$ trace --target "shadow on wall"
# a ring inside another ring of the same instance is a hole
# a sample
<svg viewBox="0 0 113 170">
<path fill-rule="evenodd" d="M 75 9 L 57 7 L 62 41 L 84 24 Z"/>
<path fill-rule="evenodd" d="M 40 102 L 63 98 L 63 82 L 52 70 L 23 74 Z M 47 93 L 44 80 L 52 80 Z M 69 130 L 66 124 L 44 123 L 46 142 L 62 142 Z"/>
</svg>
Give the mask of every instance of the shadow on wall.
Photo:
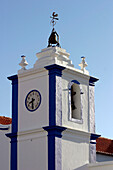
<svg viewBox="0 0 113 170">
<path fill-rule="evenodd" d="M 78 168 L 72 170 L 88 170 L 87 164 L 84 165 Z"/>
</svg>

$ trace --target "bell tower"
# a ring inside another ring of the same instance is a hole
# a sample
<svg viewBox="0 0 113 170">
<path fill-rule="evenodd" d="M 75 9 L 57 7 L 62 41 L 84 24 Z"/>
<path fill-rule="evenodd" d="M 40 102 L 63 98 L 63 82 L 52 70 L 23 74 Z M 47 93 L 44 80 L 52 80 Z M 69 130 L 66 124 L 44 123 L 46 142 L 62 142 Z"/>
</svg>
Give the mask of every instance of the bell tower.
<svg viewBox="0 0 113 170">
<path fill-rule="evenodd" d="M 85 57 L 82 57 L 82 61 L 80 64 L 81 69 L 76 69 L 69 58 L 70 54 L 60 47 L 59 36 L 54 28 L 55 22 L 58 18 L 58 15 L 53 12 L 51 21 L 53 25 L 53 29 L 48 41 L 48 47 L 42 50 L 36 54 L 37 58 L 32 69 L 26 69 L 27 63 L 25 55 L 22 59 L 19 65 L 22 67 L 18 72 L 18 74 L 7 78 L 12 81 L 12 132 L 6 135 L 11 139 L 11 165 L 10 170 L 66 170 L 79 168 L 92 161 L 95 156 L 95 147 L 91 147 L 91 140 L 95 140 L 98 135 L 95 134 L 95 123 L 94 100 L 94 85 L 97 79 L 89 75 L 89 72 L 84 68 L 88 65 L 85 61 Z"/>
</svg>

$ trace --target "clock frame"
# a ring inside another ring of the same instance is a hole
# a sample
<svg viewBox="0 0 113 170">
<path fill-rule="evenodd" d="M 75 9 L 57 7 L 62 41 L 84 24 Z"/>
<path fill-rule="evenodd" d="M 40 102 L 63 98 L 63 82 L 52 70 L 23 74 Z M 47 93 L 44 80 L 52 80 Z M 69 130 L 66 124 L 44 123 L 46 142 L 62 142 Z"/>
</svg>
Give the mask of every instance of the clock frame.
<svg viewBox="0 0 113 170">
<path fill-rule="evenodd" d="M 31 90 L 27 95 L 25 99 L 25 105 L 28 111 L 32 112 L 36 111 L 39 107 L 41 103 L 41 95 L 39 91 L 35 89 L 33 90 Z"/>
</svg>

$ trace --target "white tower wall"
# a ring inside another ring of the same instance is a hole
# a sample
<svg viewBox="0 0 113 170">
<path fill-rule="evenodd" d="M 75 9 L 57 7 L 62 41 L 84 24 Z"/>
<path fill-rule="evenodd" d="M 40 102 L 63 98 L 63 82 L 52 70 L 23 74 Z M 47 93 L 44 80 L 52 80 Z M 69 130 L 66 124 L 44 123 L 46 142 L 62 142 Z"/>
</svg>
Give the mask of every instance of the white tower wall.
<svg viewBox="0 0 113 170">
<path fill-rule="evenodd" d="M 24 131 L 30 130 L 43 127 L 44 126 L 48 126 L 49 124 L 49 105 L 48 107 L 49 101 L 49 94 L 48 87 L 49 89 L 48 78 L 48 71 L 45 69 L 38 69 L 36 70 L 26 70 L 26 72 L 18 75 L 19 79 L 18 96 L 18 130 L 19 132 Z M 32 90 L 34 90 L 34 89 L 38 90 L 40 92 L 41 96 L 41 103 L 39 107 L 36 111 L 32 112 L 28 111 L 25 106 L 25 99 L 27 94 Z"/>
<path fill-rule="evenodd" d="M 39 58 L 35 63 L 33 68 L 28 70 L 24 68 L 18 71 L 18 76 L 15 76 L 9 80 L 18 79 L 13 84 L 14 88 L 14 95 L 15 91 L 18 96 L 14 96 L 14 99 L 19 100 L 15 108 L 15 103 L 13 100 L 13 107 L 17 117 L 13 114 L 13 120 L 17 120 L 17 125 L 9 136 L 12 142 L 12 164 L 13 168 L 10 170 L 37 170 L 67 170 L 76 169 L 85 165 L 88 164 L 91 159 L 90 146 L 90 139 L 91 133 L 95 133 L 94 110 L 94 87 L 90 87 L 89 83 L 90 81 L 90 77 L 87 70 L 81 70 L 75 69 L 70 59 L 69 58 L 69 54 L 63 49 L 56 47 L 51 47 L 42 50 L 40 53 L 37 53 L 37 57 Z M 27 109 L 25 105 L 25 100 L 28 93 L 33 90 L 38 90 L 41 95 L 41 103 L 38 109 L 32 112 Z M 77 95 L 75 94 L 79 95 L 78 99 L 80 103 L 74 101 L 74 108 L 72 106 L 72 95 Z M 75 113 L 79 110 L 79 115 L 76 119 L 76 115 L 72 116 L 72 109 L 79 109 Z M 16 160 L 13 154 L 17 147 L 17 158 Z M 71 87 L 74 82 L 76 85 L 74 89 L 76 91 L 72 91 Z M 13 167 L 13 160 L 18 161 Z M 94 157 L 94 154 L 91 156 Z M 17 169 L 15 168 L 17 165 Z M 13 140 L 15 143 L 14 145 Z"/>
</svg>

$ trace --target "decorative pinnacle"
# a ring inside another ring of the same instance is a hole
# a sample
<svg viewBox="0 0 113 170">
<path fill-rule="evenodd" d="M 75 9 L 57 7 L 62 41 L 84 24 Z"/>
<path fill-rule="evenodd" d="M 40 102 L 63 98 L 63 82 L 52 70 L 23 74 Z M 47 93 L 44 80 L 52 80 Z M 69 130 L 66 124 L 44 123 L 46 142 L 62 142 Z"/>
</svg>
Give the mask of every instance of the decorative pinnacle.
<svg viewBox="0 0 113 170">
<path fill-rule="evenodd" d="M 52 14 L 53 15 L 49 17 L 52 18 L 50 24 L 52 24 L 53 28 L 54 28 L 55 23 L 56 25 L 56 20 L 60 20 L 59 19 L 58 17 L 57 19 L 58 15 L 57 13 L 56 15 L 54 11 Z"/>
<path fill-rule="evenodd" d="M 25 61 L 26 56 L 22 55 L 22 57 L 21 55 L 22 59 L 20 63 L 19 64 L 22 68 L 20 69 L 25 70 L 27 69 L 25 68 L 28 64 L 26 60 Z"/>
<path fill-rule="evenodd" d="M 85 57 L 84 56 L 80 57 L 82 58 L 82 62 L 78 65 L 80 66 L 82 71 L 85 72 L 86 69 L 84 68 L 88 66 L 88 65 L 85 61 Z"/>
</svg>

